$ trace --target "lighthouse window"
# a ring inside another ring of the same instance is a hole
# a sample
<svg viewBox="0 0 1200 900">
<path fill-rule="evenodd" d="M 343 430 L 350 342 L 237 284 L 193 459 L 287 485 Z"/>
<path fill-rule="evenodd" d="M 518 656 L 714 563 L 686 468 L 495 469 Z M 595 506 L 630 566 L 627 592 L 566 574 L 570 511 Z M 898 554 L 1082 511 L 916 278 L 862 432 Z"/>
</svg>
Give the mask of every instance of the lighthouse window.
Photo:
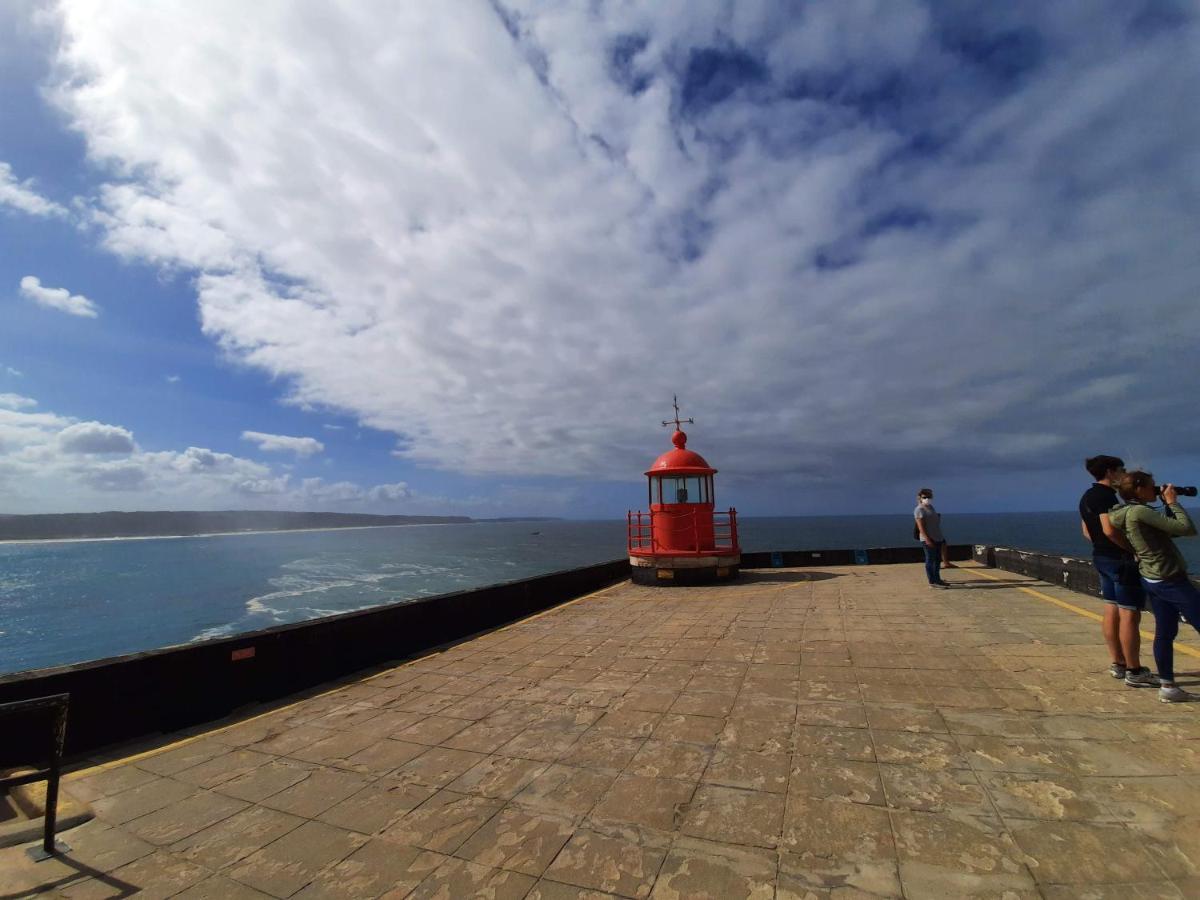
<svg viewBox="0 0 1200 900">
<path fill-rule="evenodd" d="M 686 503 L 705 503 L 710 502 L 709 480 L 705 477 L 691 476 L 666 476 L 659 479 L 659 495 L 658 502 L 665 504 Z"/>
</svg>

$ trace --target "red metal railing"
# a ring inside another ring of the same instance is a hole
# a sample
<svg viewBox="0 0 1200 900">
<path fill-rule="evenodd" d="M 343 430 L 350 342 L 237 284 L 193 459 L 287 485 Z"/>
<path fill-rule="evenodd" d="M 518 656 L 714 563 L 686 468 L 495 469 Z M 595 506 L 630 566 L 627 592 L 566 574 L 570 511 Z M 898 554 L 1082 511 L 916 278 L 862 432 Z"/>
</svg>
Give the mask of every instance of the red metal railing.
<svg viewBox="0 0 1200 900">
<path fill-rule="evenodd" d="M 655 552 L 661 549 L 655 539 L 652 514 L 641 511 L 627 511 L 627 546 L 629 551 Z M 727 511 L 713 511 L 712 516 L 714 544 L 712 550 L 737 550 L 739 546 L 738 541 L 736 517 L 736 509 L 731 508 Z M 682 552 L 710 552 L 700 550 L 699 510 L 691 510 L 692 549 Z"/>
<path fill-rule="evenodd" d="M 627 514 L 627 542 L 629 551 L 640 550 L 653 550 L 653 543 L 652 520 L 650 514 L 640 511 L 634 512 L 630 510 Z"/>
</svg>

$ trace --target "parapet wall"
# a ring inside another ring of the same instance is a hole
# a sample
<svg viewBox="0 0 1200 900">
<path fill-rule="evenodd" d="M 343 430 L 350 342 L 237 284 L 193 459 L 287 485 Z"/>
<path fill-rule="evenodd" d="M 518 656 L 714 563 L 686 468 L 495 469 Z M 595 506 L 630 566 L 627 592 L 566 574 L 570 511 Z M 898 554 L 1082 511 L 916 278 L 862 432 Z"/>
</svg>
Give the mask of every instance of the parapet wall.
<svg viewBox="0 0 1200 900">
<path fill-rule="evenodd" d="M 989 545 L 975 545 L 972 552 L 974 560 L 988 566 L 1028 576 L 1063 588 L 1097 597 L 1101 597 L 1099 579 L 1090 560 Z"/>
</svg>

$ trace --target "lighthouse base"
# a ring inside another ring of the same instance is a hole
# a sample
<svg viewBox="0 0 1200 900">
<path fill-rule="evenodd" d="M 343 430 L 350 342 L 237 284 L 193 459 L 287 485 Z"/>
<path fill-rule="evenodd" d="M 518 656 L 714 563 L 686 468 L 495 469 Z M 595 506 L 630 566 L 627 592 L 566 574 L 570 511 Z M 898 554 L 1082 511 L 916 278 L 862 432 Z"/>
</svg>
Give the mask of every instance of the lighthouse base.
<svg viewBox="0 0 1200 900">
<path fill-rule="evenodd" d="M 656 556 L 652 557 L 630 556 L 631 578 L 635 584 L 662 586 L 686 586 L 711 584 L 732 580 L 738 576 L 740 567 L 740 553 L 722 556 Z"/>
</svg>

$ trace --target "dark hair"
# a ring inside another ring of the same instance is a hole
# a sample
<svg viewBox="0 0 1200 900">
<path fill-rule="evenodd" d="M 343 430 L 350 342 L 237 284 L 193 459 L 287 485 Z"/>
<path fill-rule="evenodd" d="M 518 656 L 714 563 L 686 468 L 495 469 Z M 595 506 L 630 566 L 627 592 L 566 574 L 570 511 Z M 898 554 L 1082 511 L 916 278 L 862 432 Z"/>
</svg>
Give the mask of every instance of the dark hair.
<svg viewBox="0 0 1200 900">
<path fill-rule="evenodd" d="M 1108 472 L 1112 469 L 1125 467 L 1123 460 L 1117 457 L 1106 455 L 1098 455 L 1085 460 L 1085 467 L 1095 480 L 1099 481 L 1105 477 Z"/>
<path fill-rule="evenodd" d="M 919 489 L 917 496 L 919 497 L 932 497 L 933 492 L 931 488 L 922 487 L 924 488 Z"/>
<path fill-rule="evenodd" d="M 1117 488 L 1120 497 L 1127 502 L 1137 500 L 1137 493 L 1141 488 L 1154 485 L 1154 480 L 1152 474 L 1142 471 L 1127 472 L 1122 478 Z"/>
</svg>

